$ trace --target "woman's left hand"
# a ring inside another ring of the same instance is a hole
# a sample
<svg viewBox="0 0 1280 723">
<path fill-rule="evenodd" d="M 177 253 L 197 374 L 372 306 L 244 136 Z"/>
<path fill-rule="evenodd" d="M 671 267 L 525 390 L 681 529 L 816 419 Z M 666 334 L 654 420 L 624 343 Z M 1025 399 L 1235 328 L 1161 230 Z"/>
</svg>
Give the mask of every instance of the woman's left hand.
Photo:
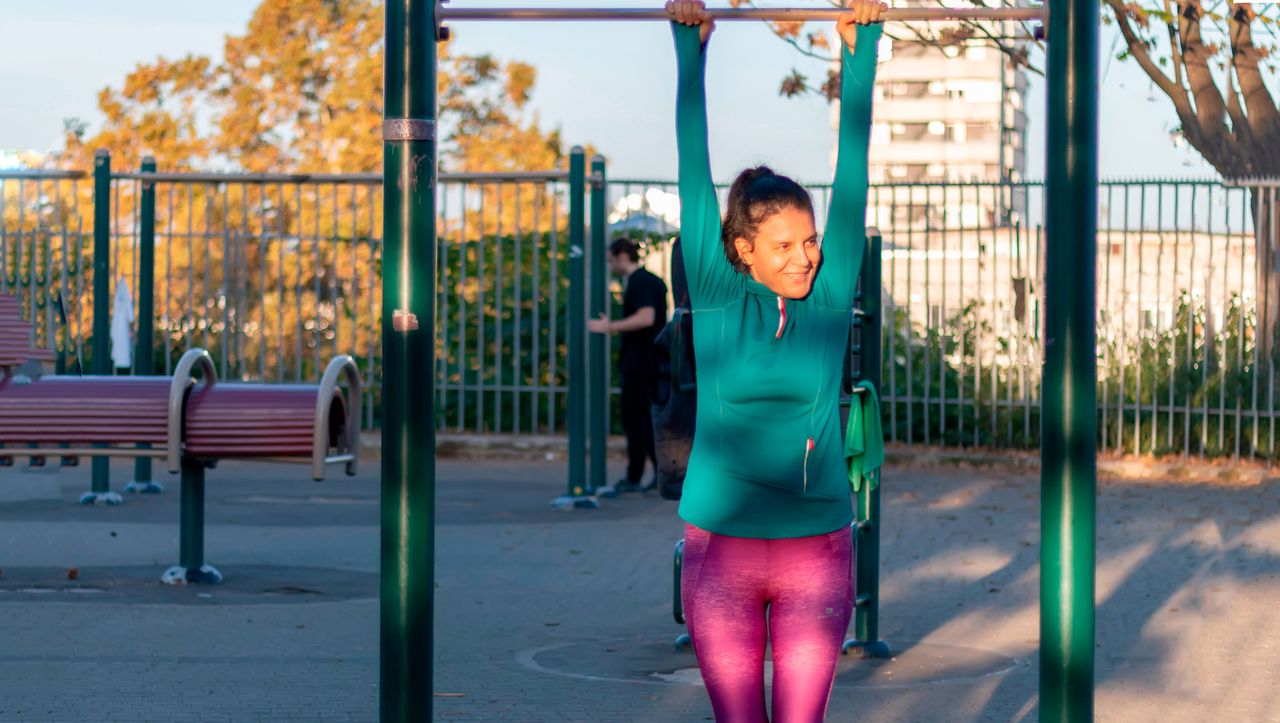
<svg viewBox="0 0 1280 723">
<path fill-rule="evenodd" d="M 888 5 L 880 0 L 848 0 L 846 10 L 838 19 L 836 25 L 837 31 L 851 51 L 855 48 L 857 33 L 857 25 L 867 25 L 883 21 L 882 16 L 888 9 Z"/>
</svg>

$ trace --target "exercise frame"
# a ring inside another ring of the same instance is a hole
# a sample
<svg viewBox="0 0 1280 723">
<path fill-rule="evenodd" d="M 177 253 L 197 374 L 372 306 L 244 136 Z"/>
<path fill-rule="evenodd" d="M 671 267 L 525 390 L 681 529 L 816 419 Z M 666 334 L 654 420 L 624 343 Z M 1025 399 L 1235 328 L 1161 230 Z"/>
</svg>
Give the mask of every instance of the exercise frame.
<svg viewBox="0 0 1280 723">
<path fill-rule="evenodd" d="M 384 168 L 383 385 L 381 552 L 380 719 L 384 723 L 426 722 L 432 717 L 435 472 L 434 379 L 422 370 L 434 369 L 435 227 L 437 161 L 436 111 L 437 41 L 448 35 L 442 21 L 501 20 L 666 20 L 661 9 L 446 8 L 437 0 L 388 0 L 385 12 Z M 1055 0 L 1046 8 L 890 9 L 887 22 L 973 19 L 1047 21 L 1047 81 L 1045 306 L 1041 420 L 1041 546 L 1039 718 L 1047 723 L 1082 723 L 1093 719 L 1096 468 L 1096 358 L 1095 353 L 1099 3 L 1094 0 Z M 836 11 L 780 8 L 711 10 L 716 20 L 791 20 L 832 18 Z"/>
</svg>

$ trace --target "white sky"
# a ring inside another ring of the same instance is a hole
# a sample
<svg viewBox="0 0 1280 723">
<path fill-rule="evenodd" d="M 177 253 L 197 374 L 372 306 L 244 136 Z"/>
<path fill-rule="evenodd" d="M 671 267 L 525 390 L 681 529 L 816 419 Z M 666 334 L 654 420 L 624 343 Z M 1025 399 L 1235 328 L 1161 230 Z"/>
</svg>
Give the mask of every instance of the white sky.
<svg viewBox="0 0 1280 723">
<path fill-rule="evenodd" d="M 0 0 L 0 150 L 53 150 L 61 140 L 63 118 L 80 117 L 97 126 L 96 95 L 103 86 L 119 85 L 131 67 L 159 56 L 178 57 L 189 52 L 220 55 L 223 35 L 242 31 L 258 0 L 222 0 L 212 3 L 183 0 Z M 661 23 L 474 23 L 454 27 L 459 52 L 482 52 L 533 63 L 539 72 L 533 105 L 545 127 L 560 126 L 566 144 L 593 143 L 609 158 L 612 177 L 669 178 L 675 176 L 673 55 L 669 29 Z M 713 167 L 719 179 L 751 163 L 766 161 L 804 180 L 819 181 L 829 178 L 828 154 L 833 140 L 826 103 L 816 98 L 784 99 L 777 96 L 778 80 L 794 65 L 814 70 L 760 26 L 724 22 L 714 38 L 708 65 L 708 78 Z M 1103 69 L 1099 158 L 1103 178 L 1208 177 L 1213 171 L 1188 149 L 1174 149 L 1168 131 L 1177 123 L 1167 99 L 1154 91 L 1136 64 L 1106 59 L 1113 51 L 1114 29 L 1102 28 Z M 1043 170 L 1044 86 L 1035 82 L 1029 96 L 1028 177 L 1038 178 Z M 593 5 L 639 6 L 654 0 L 594 0 Z M 547 0 L 528 0 L 527 5 L 551 5 Z M 794 0 L 787 5 L 804 5 L 814 0 Z"/>
</svg>

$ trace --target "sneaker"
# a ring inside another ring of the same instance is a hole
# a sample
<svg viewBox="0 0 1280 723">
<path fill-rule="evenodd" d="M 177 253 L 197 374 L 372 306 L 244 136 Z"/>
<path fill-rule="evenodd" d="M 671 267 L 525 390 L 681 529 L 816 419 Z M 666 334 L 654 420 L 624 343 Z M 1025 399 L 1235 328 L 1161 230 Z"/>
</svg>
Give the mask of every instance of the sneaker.
<svg viewBox="0 0 1280 723">
<path fill-rule="evenodd" d="M 640 485 L 624 478 L 619 480 L 612 485 L 602 488 L 598 495 L 607 498 L 614 498 L 624 493 L 641 491 Z"/>
<path fill-rule="evenodd" d="M 651 477 L 649 482 L 642 487 L 638 490 L 642 493 L 646 493 L 652 491 L 658 490 L 658 481 L 655 474 L 655 476 Z"/>
</svg>

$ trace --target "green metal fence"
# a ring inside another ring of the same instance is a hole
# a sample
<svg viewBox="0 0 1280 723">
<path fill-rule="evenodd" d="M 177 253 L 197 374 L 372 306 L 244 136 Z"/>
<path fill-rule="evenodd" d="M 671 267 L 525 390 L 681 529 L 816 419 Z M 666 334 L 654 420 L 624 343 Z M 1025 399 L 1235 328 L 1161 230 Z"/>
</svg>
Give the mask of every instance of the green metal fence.
<svg viewBox="0 0 1280 723">
<path fill-rule="evenodd" d="M 1276 457 L 1276 270 L 1277 184 L 1258 180 L 1234 187 L 1211 181 L 1154 180 L 1105 182 L 1099 189 L 1098 279 L 1099 441 L 1102 451 L 1240 457 Z M 256 382 L 314 379 L 325 360 L 337 352 L 356 355 L 370 390 L 380 389 L 381 175 L 350 174 L 324 176 L 181 174 L 115 170 L 110 188 L 112 290 L 123 279 L 137 305 L 140 253 L 148 228 L 155 228 L 154 369 L 165 372 L 191 346 L 210 348 L 224 377 Z M 882 375 L 886 435 L 895 442 L 969 447 L 1030 448 L 1038 444 L 1041 279 L 1043 187 L 1040 183 L 882 184 L 870 189 L 868 223 L 883 233 L 884 368 Z M 441 430 L 512 434 L 557 434 L 566 424 L 570 196 L 567 172 L 443 175 L 439 183 L 437 341 L 438 424 Z M 0 293 L 17 294 L 37 326 L 32 342 L 63 349 L 63 369 L 91 354 L 94 202 L 91 173 L 0 170 Z M 669 273 L 669 240 L 679 230 L 674 182 L 610 178 L 606 190 L 610 236 L 631 235 L 647 243 L 649 268 Z M 820 216 L 824 215 L 830 187 L 812 185 Z M 615 279 L 603 301 L 606 311 L 615 305 L 621 290 Z M 371 393 L 365 418 L 376 424 L 380 400 Z M 153 226 L 140 213 L 149 194 L 155 207 Z M 63 298 L 69 325 L 60 324 L 57 299 Z M 599 262 L 588 243 L 588 269 Z"/>
</svg>

